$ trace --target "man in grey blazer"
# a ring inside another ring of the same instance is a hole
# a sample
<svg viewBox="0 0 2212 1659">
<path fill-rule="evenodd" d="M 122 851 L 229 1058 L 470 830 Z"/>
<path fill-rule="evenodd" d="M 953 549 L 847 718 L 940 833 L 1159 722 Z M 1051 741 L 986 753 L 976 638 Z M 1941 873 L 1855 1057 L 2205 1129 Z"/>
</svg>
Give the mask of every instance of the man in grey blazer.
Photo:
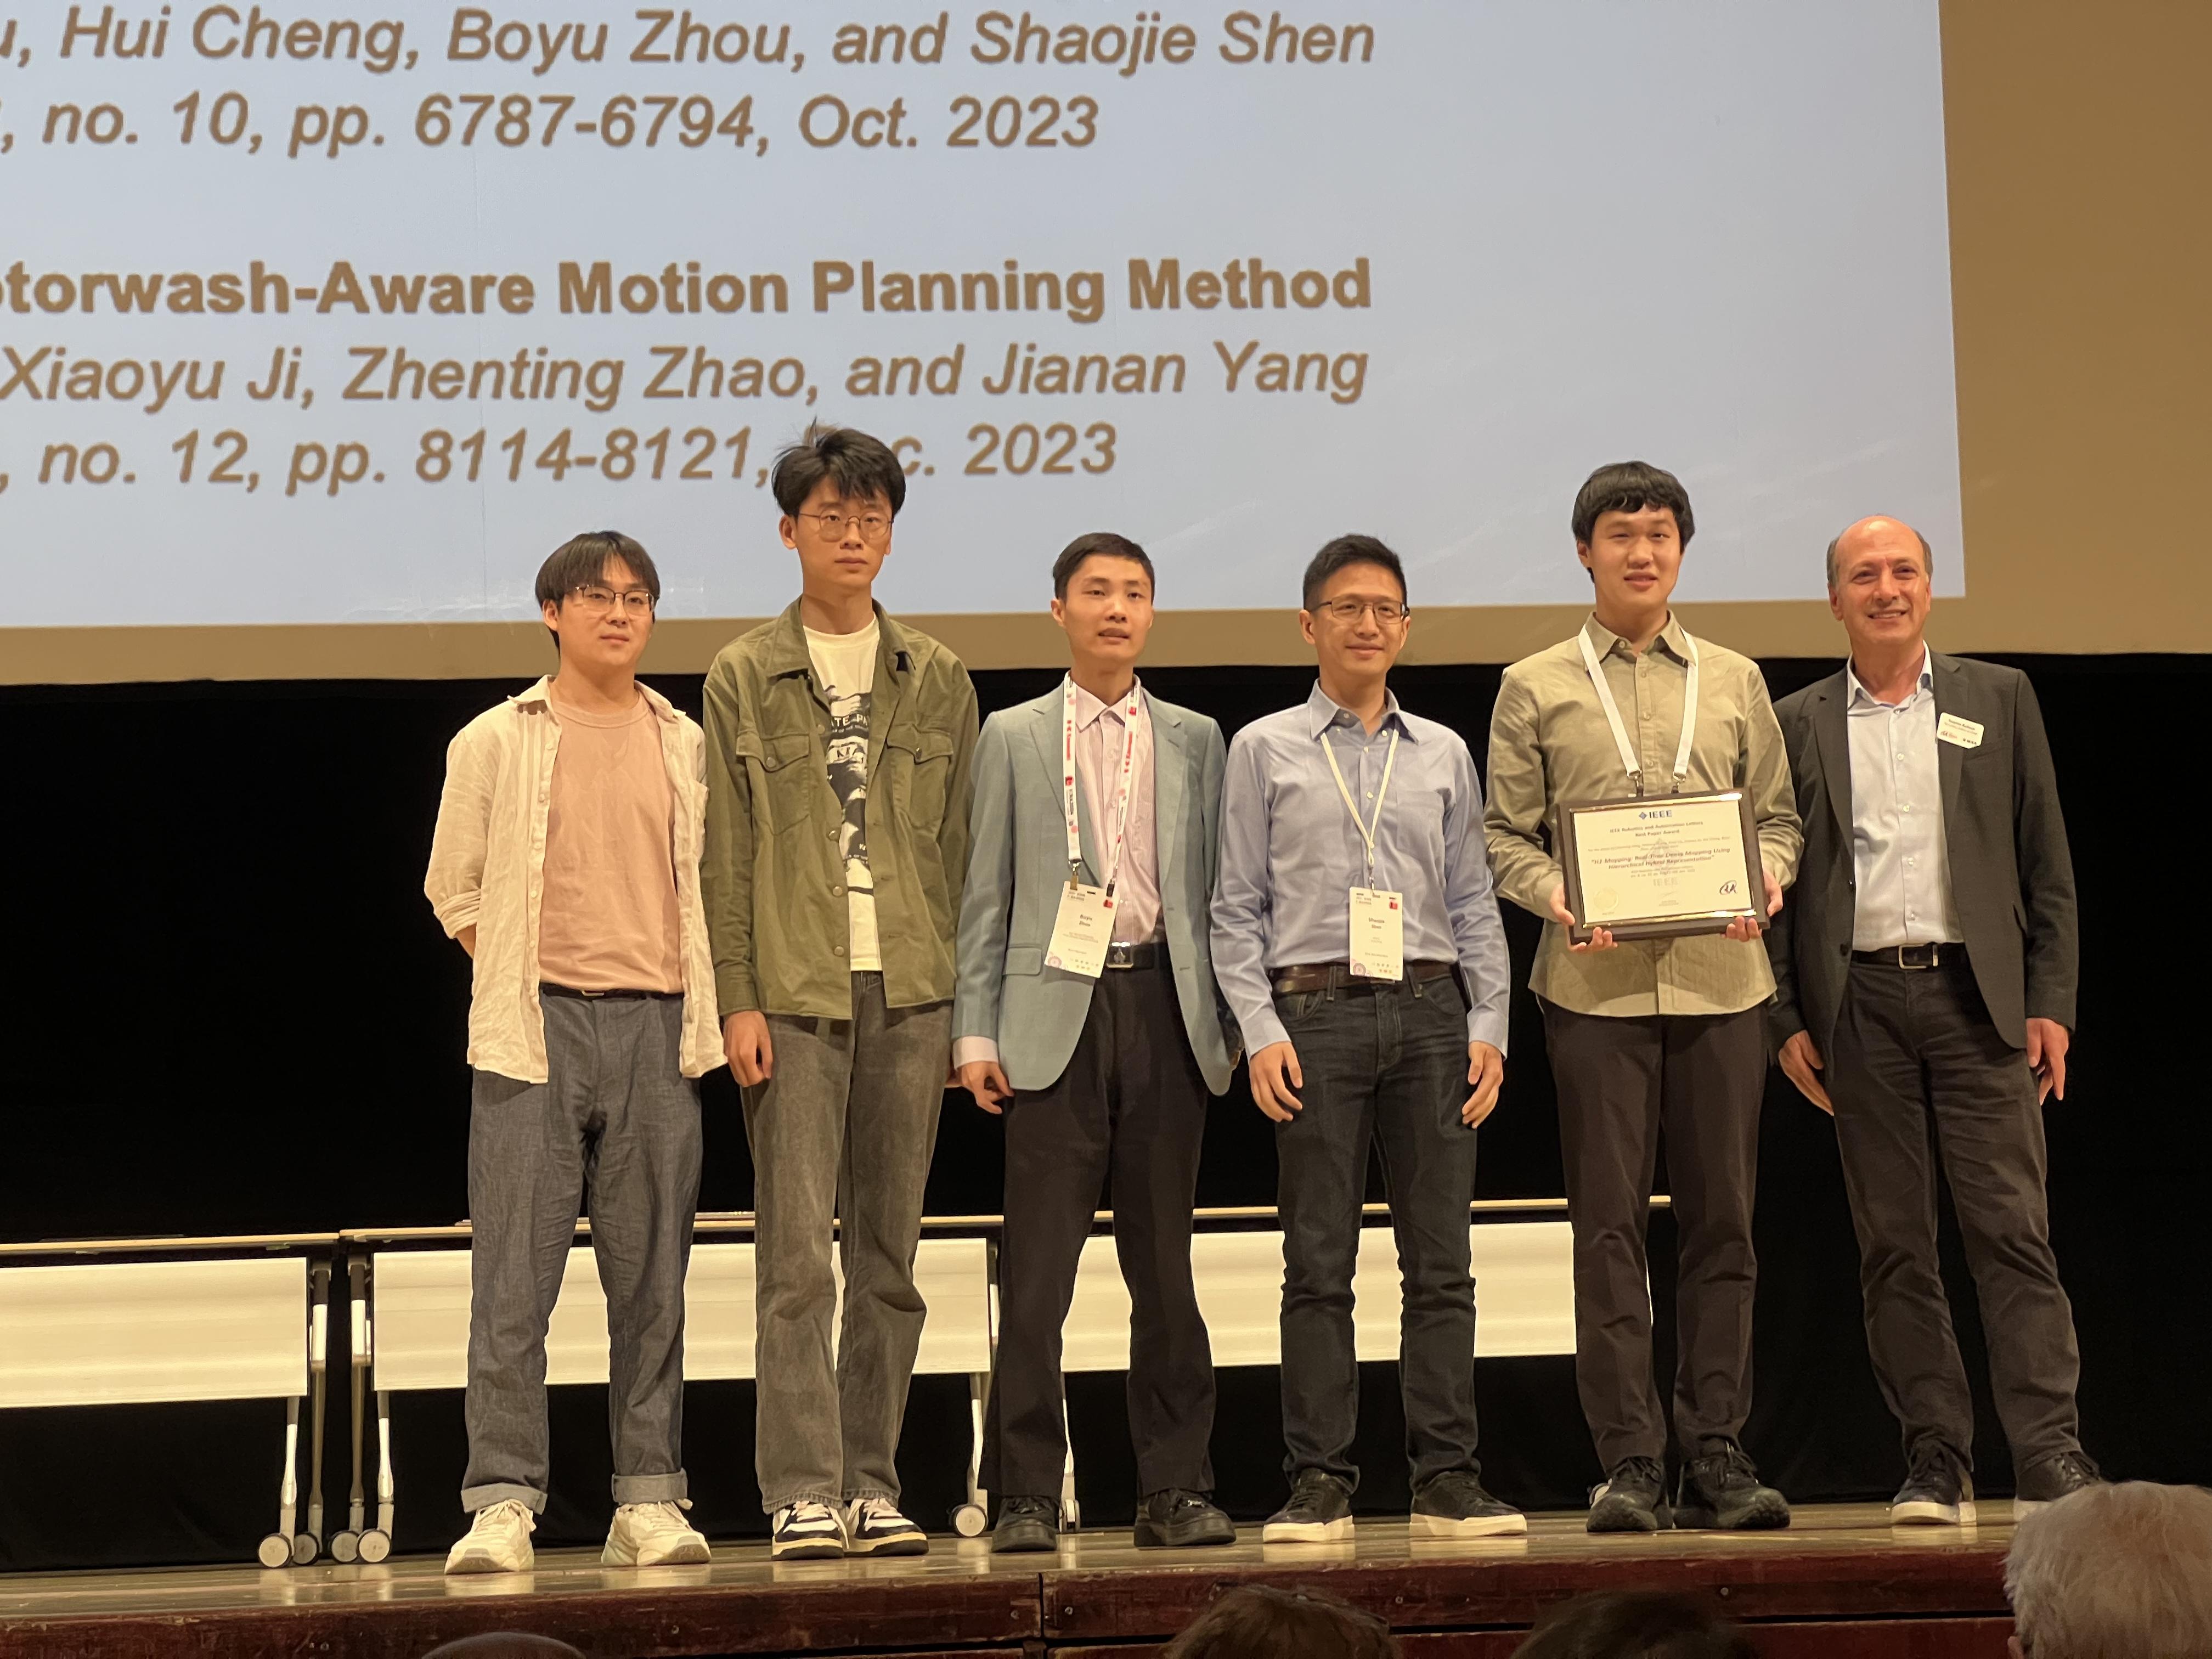
<svg viewBox="0 0 2212 1659">
<path fill-rule="evenodd" d="M 1134 1531 L 1139 1547 L 1232 1542 L 1235 1528 L 1210 1498 L 1214 1377 L 1190 1267 L 1192 1213 L 1207 1097 L 1227 1089 L 1236 1054 L 1207 949 L 1225 744 L 1214 720 L 1150 696 L 1133 672 L 1152 621 L 1153 566 L 1133 541 L 1099 532 L 1073 541 L 1054 562 L 1053 615 L 1067 635 L 1072 669 L 1048 696 L 989 717 L 977 746 L 970 865 L 957 935 L 953 1063 L 980 1108 L 1006 1116 L 1006 1198 L 1000 1269 L 1002 1316 L 993 1397 L 987 1409 L 984 1486 L 1001 1494 L 994 1551 L 1054 1549 L 1065 1453 L 1060 1340 L 1081 1250 L 1103 1188 L 1110 1182 L 1115 1240 L 1133 1306 L 1127 1404 L 1143 1498 Z"/>
<path fill-rule="evenodd" d="M 1785 1074 L 1833 1118 L 1858 1240 L 1869 1346 L 1885 1398 L 1903 1431 L 1910 1474 L 1890 1508 L 1893 1522 L 1963 1523 L 1973 1520 L 1971 1399 L 1937 1264 L 1935 1158 L 1942 1158 L 1983 1310 L 1995 1395 L 2015 1468 L 2018 1504 L 2049 1501 L 2100 1479 L 2077 1438 L 2075 1332 L 2049 1239 L 2043 1099 L 2063 1095 L 2077 979 L 2076 896 L 2051 757 L 2033 687 L 2018 670 L 1932 653 L 1924 641 L 1933 557 L 1923 538 L 1899 520 L 1876 516 L 1852 525 L 1827 550 L 1828 598 L 1852 647 L 1844 670 L 1778 703 L 1805 835 L 1796 887 L 1767 939 L 1778 987 L 1773 1035 Z"/>
</svg>

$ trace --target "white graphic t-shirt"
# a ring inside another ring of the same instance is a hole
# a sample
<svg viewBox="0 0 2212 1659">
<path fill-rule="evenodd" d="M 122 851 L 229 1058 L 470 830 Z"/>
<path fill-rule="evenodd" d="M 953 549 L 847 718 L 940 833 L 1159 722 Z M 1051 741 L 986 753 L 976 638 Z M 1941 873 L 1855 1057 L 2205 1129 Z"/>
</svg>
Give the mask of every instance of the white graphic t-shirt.
<svg viewBox="0 0 2212 1659">
<path fill-rule="evenodd" d="M 879 626 L 872 620 L 864 630 L 840 636 L 805 629 L 813 672 L 822 688 L 831 716 L 827 744 L 827 778 L 843 810 L 841 845 L 847 872 L 849 967 L 855 971 L 882 970 L 866 840 L 866 805 L 871 702 L 879 643 Z"/>
</svg>

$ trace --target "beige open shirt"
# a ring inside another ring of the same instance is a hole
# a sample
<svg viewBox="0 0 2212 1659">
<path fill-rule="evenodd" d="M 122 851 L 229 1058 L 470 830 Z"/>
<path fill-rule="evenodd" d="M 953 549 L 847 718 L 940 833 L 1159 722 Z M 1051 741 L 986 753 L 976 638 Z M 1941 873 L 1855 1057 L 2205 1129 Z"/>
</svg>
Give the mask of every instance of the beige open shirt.
<svg viewBox="0 0 2212 1659">
<path fill-rule="evenodd" d="M 1731 1013 L 1764 1003 L 1775 992 L 1765 946 L 1715 934 L 1624 943 L 1604 951 L 1571 952 L 1563 927 L 1550 920 L 1550 893 L 1563 879 L 1555 849 L 1557 812 L 1561 805 L 1626 797 L 1633 791 L 1576 639 L 1571 637 L 1507 669 L 1492 717 L 1485 835 L 1495 884 L 1504 896 L 1547 921 L 1529 984 L 1535 994 L 1574 1012 L 1611 1017 Z M 1686 792 L 1744 788 L 1752 801 L 1764 870 L 1785 889 L 1794 878 L 1802 842 L 1784 743 L 1764 680 L 1752 660 L 1699 638 L 1699 703 Z M 1591 617 L 1585 625 L 1642 766 L 1647 794 L 1668 792 L 1680 742 L 1687 661 L 1684 630 L 1673 617 L 1643 654 Z"/>
<path fill-rule="evenodd" d="M 549 1078 L 538 961 L 547 823 L 560 727 L 550 703 L 550 679 L 540 679 L 532 689 L 476 718 L 453 739 L 424 890 L 449 938 L 476 928 L 468 1060 L 476 1068 L 532 1084 Z M 639 686 L 655 714 L 673 801 L 672 853 L 678 890 L 684 1009 L 681 1068 L 686 1077 L 698 1077 L 724 1063 L 699 876 L 705 810 L 704 738 L 701 727 L 649 688 Z"/>
</svg>

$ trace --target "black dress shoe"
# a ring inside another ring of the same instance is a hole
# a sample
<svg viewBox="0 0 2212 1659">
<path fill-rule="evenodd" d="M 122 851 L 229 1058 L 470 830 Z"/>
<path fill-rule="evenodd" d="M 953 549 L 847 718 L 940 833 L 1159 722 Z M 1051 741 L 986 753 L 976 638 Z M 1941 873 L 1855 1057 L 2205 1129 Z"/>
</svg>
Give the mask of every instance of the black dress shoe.
<svg viewBox="0 0 2212 1659">
<path fill-rule="evenodd" d="M 1908 1478 L 1891 1502 L 1888 1518 L 1893 1526 L 1905 1524 L 1973 1525 L 1977 1517 L 1972 1480 L 1963 1456 L 1948 1444 L 1930 1440 L 1923 1442 L 1914 1453 Z"/>
<path fill-rule="evenodd" d="M 1204 1493 L 1170 1487 L 1147 1495 L 1141 1502 L 1134 1522 L 1133 1541 L 1138 1548 L 1175 1548 L 1229 1544 L 1236 1540 L 1236 1529 L 1229 1516 Z"/>
<path fill-rule="evenodd" d="M 1048 1553 L 1058 1550 L 1059 1504 L 1054 1498 L 1015 1495 L 1000 1499 L 1000 1517 L 994 1530 L 991 1547 L 993 1553 Z"/>
<path fill-rule="evenodd" d="M 2024 1469 L 2018 1474 L 2014 1508 L 2016 1516 L 2083 1489 L 2106 1482 L 2096 1465 L 2082 1453 L 2075 1451 L 2057 1454 L 2043 1459 Z"/>
<path fill-rule="evenodd" d="M 1615 1465 L 1604 1485 L 1594 1493 L 1586 1528 L 1590 1533 L 1650 1533 L 1668 1528 L 1674 1524 L 1671 1510 L 1665 1498 L 1663 1470 L 1658 1460 L 1632 1455 Z"/>
<path fill-rule="evenodd" d="M 1786 1528 L 1791 1520 L 1787 1501 L 1778 1491 L 1759 1483 L 1753 1463 L 1734 1441 L 1711 1441 L 1713 1449 L 1684 1465 L 1673 1510 L 1675 1526 L 1682 1528 L 1749 1530 Z"/>
</svg>

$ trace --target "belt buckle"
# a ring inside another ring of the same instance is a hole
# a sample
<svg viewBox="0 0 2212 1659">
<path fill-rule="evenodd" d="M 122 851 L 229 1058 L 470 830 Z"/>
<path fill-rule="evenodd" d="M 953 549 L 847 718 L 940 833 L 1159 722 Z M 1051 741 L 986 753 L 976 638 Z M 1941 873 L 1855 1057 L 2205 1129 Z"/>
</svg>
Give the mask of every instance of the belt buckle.
<svg viewBox="0 0 2212 1659">
<path fill-rule="evenodd" d="M 1896 947 L 1898 967 L 1904 971 L 1927 971 L 1940 965 L 1940 944 L 1931 943 L 1923 946 L 1911 946 L 1902 945 Z M 1927 960 L 1916 962 L 1908 959 L 1907 952 L 1923 949 L 1927 953 Z"/>
<path fill-rule="evenodd" d="M 1134 967 L 1134 944 L 1122 941 L 1112 941 L 1109 944 L 1104 966 L 1107 969 L 1129 969 Z"/>
</svg>

